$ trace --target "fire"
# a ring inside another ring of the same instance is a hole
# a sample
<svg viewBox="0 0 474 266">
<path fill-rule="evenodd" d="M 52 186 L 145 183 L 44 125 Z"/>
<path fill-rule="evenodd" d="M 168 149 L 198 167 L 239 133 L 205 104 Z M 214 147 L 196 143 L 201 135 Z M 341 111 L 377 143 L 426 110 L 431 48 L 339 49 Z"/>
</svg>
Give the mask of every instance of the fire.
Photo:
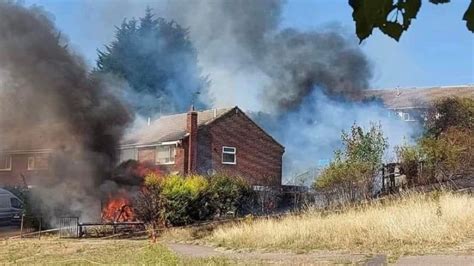
<svg viewBox="0 0 474 266">
<path fill-rule="evenodd" d="M 109 199 L 102 210 L 102 220 L 109 222 L 127 222 L 136 220 L 136 218 L 132 208 L 131 201 L 128 196 L 124 193 L 119 193 L 109 198 Z"/>
</svg>

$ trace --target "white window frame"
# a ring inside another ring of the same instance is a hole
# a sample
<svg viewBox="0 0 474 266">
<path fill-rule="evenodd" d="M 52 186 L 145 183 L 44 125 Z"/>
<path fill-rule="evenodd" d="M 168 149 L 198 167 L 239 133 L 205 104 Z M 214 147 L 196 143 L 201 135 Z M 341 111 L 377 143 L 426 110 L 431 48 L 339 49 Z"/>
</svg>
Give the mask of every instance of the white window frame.
<svg viewBox="0 0 474 266">
<path fill-rule="evenodd" d="M 172 145 L 166 144 L 168 145 L 162 145 L 156 146 L 155 153 L 155 164 L 158 165 L 174 165 L 176 160 L 176 145 L 170 144 Z M 171 159 L 173 159 L 168 162 L 158 162 L 158 149 L 163 147 L 168 147 L 169 149 L 169 158 Z M 174 152 L 171 152 L 171 148 L 173 148 Z"/>
<path fill-rule="evenodd" d="M 27 170 L 31 171 L 40 170 L 48 170 L 50 165 L 50 159 L 48 155 L 50 155 L 46 153 L 44 154 L 34 154 L 30 156 L 28 156 L 27 161 Z M 46 156 L 48 161 L 47 162 L 47 167 L 39 168 L 37 168 L 35 164 L 36 164 L 36 157 L 38 157 L 39 156 Z M 32 162 L 31 164 L 29 163 Z"/>
<path fill-rule="evenodd" d="M 224 146 L 222 148 L 221 160 L 222 164 L 235 165 L 236 165 L 237 162 L 236 149 L 237 151 L 236 147 Z M 224 154 L 230 154 L 234 156 L 234 161 L 232 162 L 225 162 L 224 159 Z M 224 149 L 233 149 L 233 151 L 227 151 Z"/>
<path fill-rule="evenodd" d="M 11 171 L 12 169 L 12 155 L 7 154 L 3 156 L 9 157 L 8 158 L 8 167 L 6 168 L 0 168 L 0 171 Z"/>
<path fill-rule="evenodd" d="M 125 150 L 132 150 L 133 152 L 133 156 L 132 160 L 138 161 L 138 148 L 134 147 L 130 147 L 126 148 L 120 148 L 119 151 L 119 158 L 118 162 L 119 164 L 128 160 L 123 160 L 122 152 Z"/>
</svg>

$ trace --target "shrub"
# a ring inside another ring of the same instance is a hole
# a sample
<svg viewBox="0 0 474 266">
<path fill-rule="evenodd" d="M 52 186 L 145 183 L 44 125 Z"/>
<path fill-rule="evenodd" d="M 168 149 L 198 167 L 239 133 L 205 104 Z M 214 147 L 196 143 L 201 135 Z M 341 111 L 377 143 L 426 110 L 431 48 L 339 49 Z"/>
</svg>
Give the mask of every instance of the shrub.
<svg viewBox="0 0 474 266">
<path fill-rule="evenodd" d="M 188 224 L 195 220 L 202 220 L 208 218 L 212 213 L 209 209 L 207 203 L 202 199 L 207 198 L 207 193 L 208 181 L 204 177 L 196 175 L 184 178 L 176 175 L 172 175 L 165 178 L 162 183 L 162 192 L 163 196 L 166 200 L 166 206 L 165 215 L 168 222 L 173 225 L 181 225 Z"/>
<path fill-rule="evenodd" d="M 192 223 L 196 221 L 208 220 L 217 215 L 220 216 L 231 212 L 235 214 L 243 214 L 253 202 L 253 191 L 249 185 L 241 178 L 224 175 L 217 175 L 209 178 L 198 175 L 184 177 L 176 175 L 161 177 L 150 172 L 145 178 L 144 187 L 135 200 L 134 205 L 138 219 L 150 225 L 154 228 L 158 225 L 183 225 Z"/>
<path fill-rule="evenodd" d="M 222 174 L 210 177 L 209 193 L 212 206 L 218 216 L 226 215 L 227 213 L 242 214 L 249 211 L 250 206 L 254 200 L 254 193 L 251 187 L 247 183 L 246 181 L 239 177 L 234 177 Z"/>
<path fill-rule="evenodd" d="M 381 125 L 372 124 L 370 130 L 366 132 L 359 126 L 354 124 L 351 129 L 350 133 L 343 132 L 341 137 L 344 145 L 344 149 L 335 152 L 335 158 L 329 165 L 318 177 L 313 186 L 315 189 L 323 189 L 334 192 L 335 191 L 344 193 L 341 196 L 354 200 L 360 197 L 371 198 L 373 191 L 374 179 L 381 166 L 383 154 L 388 145 L 381 129 Z"/>
</svg>

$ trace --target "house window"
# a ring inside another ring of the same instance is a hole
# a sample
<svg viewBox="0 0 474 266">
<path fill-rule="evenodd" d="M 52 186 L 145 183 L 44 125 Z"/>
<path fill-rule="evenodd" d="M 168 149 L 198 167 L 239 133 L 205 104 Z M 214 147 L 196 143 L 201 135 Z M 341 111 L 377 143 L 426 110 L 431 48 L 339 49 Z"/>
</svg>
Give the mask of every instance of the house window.
<svg viewBox="0 0 474 266">
<path fill-rule="evenodd" d="M 236 164 L 236 148 L 234 147 L 230 147 L 224 146 L 222 150 L 222 163 L 225 164 Z"/>
<path fill-rule="evenodd" d="M 28 157 L 28 162 L 27 169 L 30 170 L 45 170 L 49 168 L 49 158 L 48 154 L 38 154 L 40 155 L 36 155 Z"/>
<path fill-rule="evenodd" d="M 124 149 L 121 149 L 120 152 L 119 162 L 121 163 L 130 160 L 137 160 L 138 158 L 138 153 L 136 148 L 128 148 Z"/>
<path fill-rule="evenodd" d="M 156 160 L 156 164 L 174 164 L 175 162 L 176 150 L 176 146 L 174 145 L 161 145 L 163 146 L 158 146 L 156 149 L 156 157 L 155 155 Z"/>
<path fill-rule="evenodd" d="M 11 169 L 11 155 L 0 155 L 0 171 L 10 171 Z"/>
</svg>

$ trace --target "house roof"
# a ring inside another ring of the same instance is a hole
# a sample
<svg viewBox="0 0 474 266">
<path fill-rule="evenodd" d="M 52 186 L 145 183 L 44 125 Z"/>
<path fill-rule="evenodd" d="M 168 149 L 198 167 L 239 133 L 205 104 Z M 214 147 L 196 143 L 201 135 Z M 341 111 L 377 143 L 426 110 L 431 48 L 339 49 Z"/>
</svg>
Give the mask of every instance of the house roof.
<svg viewBox="0 0 474 266">
<path fill-rule="evenodd" d="M 148 145 L 159 144 L 165 142 L 180 140 L 187 136 L 186 127 L 187 117 L 187 113 L 181 113 L 172 115 L 162 116 L 156 120 L 151 122 L 150 125 L 146 125 L 133 129 L 125 135 L 121 142 L 122 145 Z M 220 117 L 237 107 L 232 108 L 210 109 L 211 110 L 198 111 L 198 126 L 208 125 Z"/>
<path fill-rule="evenodd" d="M 474 98 L 474 85 L 463 85 L 459 86 L 434 87 L 426 88 L 414 88 L 396 89 L 370 90 L 366 91 L 365 98 L 375 97 L 381 99 L 386 107 L 394 109 L 414 108 L 427 107 L 432 103 L 443 98 L 454 97 L 453 96 Z"/>
</svg>

